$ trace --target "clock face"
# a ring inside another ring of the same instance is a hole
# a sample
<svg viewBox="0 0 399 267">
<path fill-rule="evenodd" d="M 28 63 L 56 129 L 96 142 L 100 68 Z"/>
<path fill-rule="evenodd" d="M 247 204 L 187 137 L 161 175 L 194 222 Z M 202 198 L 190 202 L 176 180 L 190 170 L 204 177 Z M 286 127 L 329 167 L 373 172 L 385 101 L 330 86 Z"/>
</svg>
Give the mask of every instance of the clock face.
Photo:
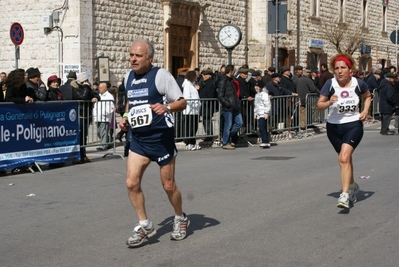
<svg viewBox="0 0 399 267">
<path fill-rule="evenodd" d="M 236 27 L 232 25 L 224 25 L 220 30 L 218 36 L 218 38 L 220 42 L 224 47 L 228 48 L 232 48 L 238 45 L 241 40 L 241 34 L 240 30 Z"/>
</svg>

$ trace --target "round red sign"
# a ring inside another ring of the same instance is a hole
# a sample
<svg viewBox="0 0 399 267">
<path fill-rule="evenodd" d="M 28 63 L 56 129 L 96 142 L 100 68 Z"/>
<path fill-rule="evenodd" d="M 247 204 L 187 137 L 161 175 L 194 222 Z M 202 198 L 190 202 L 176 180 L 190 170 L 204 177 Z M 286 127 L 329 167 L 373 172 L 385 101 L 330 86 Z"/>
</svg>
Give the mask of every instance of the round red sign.
<svg viewBox="0 0 399 267">
<path fill-rule="evenodd" d="M 13 23 L 11 26 L 10 31 L 10 37 L 12 42 L 17 46 L 21 45 L 23 41 L 24 37 L 24 32 L 22 27 L 21 24 L 17 23 Z"/>
</svg>

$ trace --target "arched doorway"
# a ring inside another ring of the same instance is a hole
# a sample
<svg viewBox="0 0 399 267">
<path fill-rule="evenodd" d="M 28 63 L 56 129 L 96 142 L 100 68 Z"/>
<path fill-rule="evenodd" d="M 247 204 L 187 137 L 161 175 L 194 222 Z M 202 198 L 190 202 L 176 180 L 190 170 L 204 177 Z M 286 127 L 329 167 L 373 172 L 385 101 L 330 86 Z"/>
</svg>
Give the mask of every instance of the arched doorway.
<svg viewBox="0 0 399 267">
<path fill-rule="evenodd" d="M 178 68 L 187 67 L 194 69 L 198 64 L 198 39 L 199 29 L 202 18 L 202 11 L 205 6 L 197 3 L 189 2 L 178 0 L 163 0 L 164 24 L 164 34 L 165 38 L 164 55 L 165 68 L 167 69 L 176 77 Z"/>
</svg>

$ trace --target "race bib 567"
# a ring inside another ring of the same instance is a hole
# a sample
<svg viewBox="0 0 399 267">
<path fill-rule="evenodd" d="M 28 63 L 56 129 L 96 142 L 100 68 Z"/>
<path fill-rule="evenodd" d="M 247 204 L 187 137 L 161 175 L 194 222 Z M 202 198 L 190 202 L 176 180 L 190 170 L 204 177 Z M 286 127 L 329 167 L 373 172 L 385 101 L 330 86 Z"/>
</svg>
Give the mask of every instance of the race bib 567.
<svg viewBox="0 0 399 267">
<path fill-rule="evenodd" d="M 143 104 L 145 105 L 141 105 L 133 107 L 129 110 L 129 114 L 128 119 L 130 124 L 132 128 L 136 128 L 150 125 L 152 122 L 152 111 L 149 104 Z"/>
</svg>

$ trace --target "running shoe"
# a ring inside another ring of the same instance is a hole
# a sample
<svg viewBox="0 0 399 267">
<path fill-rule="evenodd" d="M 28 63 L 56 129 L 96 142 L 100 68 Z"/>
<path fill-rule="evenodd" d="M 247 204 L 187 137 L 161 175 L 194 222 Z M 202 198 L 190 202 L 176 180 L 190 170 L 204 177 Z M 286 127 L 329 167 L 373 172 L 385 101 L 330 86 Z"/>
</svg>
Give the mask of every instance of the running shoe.
<svg viewBox="0 0 399 267">
<path fill-rule="evenodd" d="M 201 150 L 202 147 L 197 144 L 195 145 L 194 146 L 194 150 Z"/>
<path fill-rule="evenodd" d="M 174 218 L 173 229 L 173 231 L 170 238 L 172 239 L 170 240 L 176 240 L 178 241 L 184 239 L 186 236 L 186 230 L 190 223 L 190 221 L 186 215 L 187 214 L 183 213 L 184 217 L 184 219 L 183 220 Z"/>
<path fill-rule="evenodd" d="M 155 235 L 156 233 L 156 231 L 153 226 L 150 228 L 145 228 L 139 224 L 137 225 L 136 225 L 133 231 L 133 235 L 126 241 L 126 243 L 129 247 L 133 247 L 140 246 L 144 241 L 144 240 L 149 238 Z"/>
<path fill-rule="evenodd" d="M 350 209 L 348 208 L 350 208 L 349 203 L 349 195 L 344 193 L 341 193 L 339 198 L 338 201 L 337 207 L 342 208 Z"/>
<path fill-rule="evenodd" d="M 193 144 L 190 144 L 186 145 L 185 151 L 186 150 L 191 151 L 195 150 L 195 146 Z"/>
<path fill-rule="evenodd" d="M 355 181 L 354 183 L 350 185 L 349 190 L 349 201 L 353 203 L 355 203 L 357 200 L 356 194 L 358 193 L 360 188 L 358 184 Z"/>
</svg>

